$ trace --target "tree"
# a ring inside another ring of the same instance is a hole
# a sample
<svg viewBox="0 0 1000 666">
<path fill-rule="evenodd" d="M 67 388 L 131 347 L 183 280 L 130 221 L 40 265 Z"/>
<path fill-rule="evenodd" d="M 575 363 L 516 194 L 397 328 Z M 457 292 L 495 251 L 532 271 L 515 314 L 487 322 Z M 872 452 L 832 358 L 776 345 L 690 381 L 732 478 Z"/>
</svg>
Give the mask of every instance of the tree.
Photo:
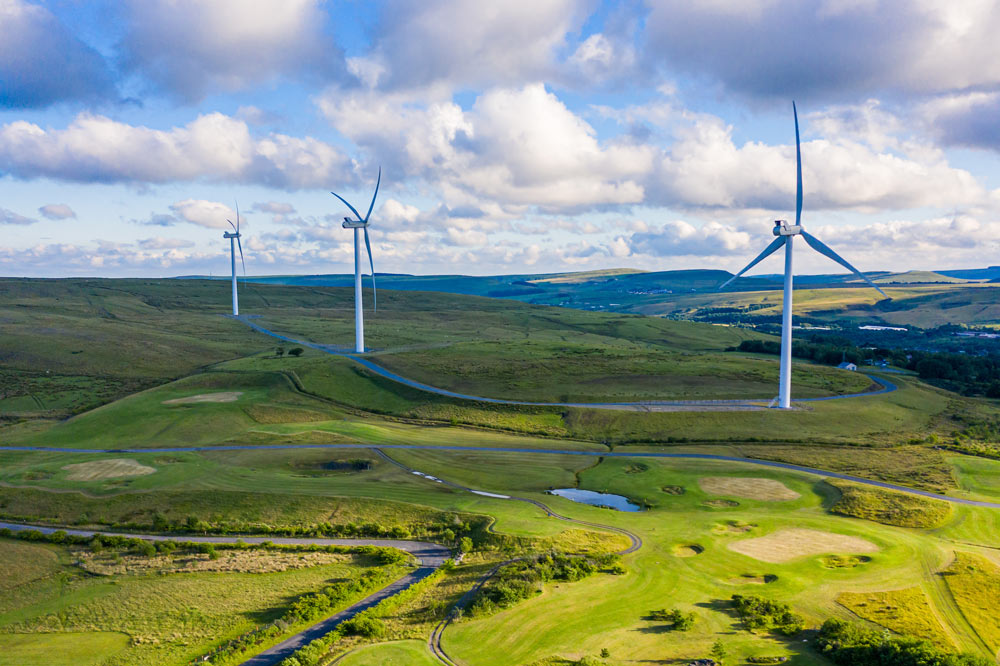
<svg viewBox="0 0 1000 666">
<path fill-rule="evenodd" d="M 471 539 L 467 536 L 463 536 L 460 541 L 459 546 L 459 551 L 463 553 L 470 552 L 473 548 L 473 543 Z"/>
<path fill-rule="evenodd" d="M 717 663 L 721 665 L 725 663 L 727 652 L 721 640 L 716 640 L 711 649 L 710 655 L 714 660 Z"/>
<path fill-rule="evenodd" d="M 277 347 L 275 350 L 275 355 L 280 358 L 284 355 L 285 351 L 283 347 Z"/>
<path fill-rule="evenodd" d="M 606 648 L 602 648 L 601 652 L 600 653 L 600 657 L 604 659 L 609 658 L 611 655 L 610 650 Z"/>
<path fill-rule="evenodd" d="M 288 354 L 291 356 L 297 357 L 301 356 L 304 352 L 304 350 L 300 347 L 296 347 L 289 350 Z"/>
</svg>

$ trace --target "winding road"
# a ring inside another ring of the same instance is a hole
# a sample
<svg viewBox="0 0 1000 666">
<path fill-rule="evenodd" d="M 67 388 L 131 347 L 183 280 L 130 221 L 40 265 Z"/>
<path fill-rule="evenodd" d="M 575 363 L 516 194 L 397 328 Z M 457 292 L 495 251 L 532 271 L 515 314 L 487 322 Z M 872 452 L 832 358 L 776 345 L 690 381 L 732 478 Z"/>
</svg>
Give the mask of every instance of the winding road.
<svg viewBox="0 0 1000 666">
<path fill-rule="evenodd" d="M 726 400 L 691 400 L 585 403 L 520 401 L 463 394 L 419 382 L 394 373 L 370 360 L 338 346 L 298 340 L 272 331 L 256 323 L 247 315 L 236 316 L 226 315 L 261 333 L 289 343 L 311 348 L 329 354 L 349 359 L 380 376 L 412 388 L 446 397 L 486 403 L 522 406 L 569 407 L 629 411 L 661 412 L 668 411 L 750 411 L 767 409 L 773 398 Z M 814 398 L 803 398 L 792 400 L 796 403 L 804 403 L 867 397 L 893 392 L 899 388 L 893 382 L 866 373 L 862 373 L 880 388 L 857 393 Z"/>
</svg>

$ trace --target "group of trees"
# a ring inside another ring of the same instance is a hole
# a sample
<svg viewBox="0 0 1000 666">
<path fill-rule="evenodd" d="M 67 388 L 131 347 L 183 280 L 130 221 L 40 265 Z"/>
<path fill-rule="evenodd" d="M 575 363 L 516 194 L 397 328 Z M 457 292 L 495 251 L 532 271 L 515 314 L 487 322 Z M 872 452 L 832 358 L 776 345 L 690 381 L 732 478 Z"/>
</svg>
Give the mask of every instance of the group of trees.
<svg viewBox="0 0 1000 666">
<path fill-rule="evenodd" d="M 845 360 L 862 366 L 873 360 L 886 361 L 893 365 L 914 371 L 922 379 L 939 386 L 966 395 L 983 395 L 990 398 L 1000 398 L 1000 351 L 982 351 L 976 354 L 948 351 L 929 351 L 914 349 L 893 349 L 874 347 L 859 347 L 846 338 L 813 335 L 807 340 L 793 340 L 792 356 L 828 365 L 837 365 Z M 780 351 L 780 342 L 768 340 L 743 340 L 739 346 L 731 349 L 735 351 L 779 355 Z"/>
<path fill-rule="evenodd" d="M 789 636 L 799 633 L 804 628 L 804 621 L 802 617 L 794 613 L 788 605 L 752 595 L 743 595 L 735 594 L 731 599 L 733 606 L 747 630 L 752 631 L 761 629 L 774 630 Z"/>
<path fill-rule="evenodd" d="M 670 629 L 680 631 L 687 631 L 693 626 L 695 619 L 695 613 L 685 613 L 676 607 L 668 611 L 667 609 L 655 610 L 649 614 L 652 620 L 665 622 Z"/>
<path fill-rule="evenodd" d="M 415 536 L 410 527 L 398 525 L 386 525 L 373 521 L 338 523 L 323 522 L 310 525 L 294 525 L 278 526 L 260 523 L 250 523 L 232 521 L 218 522 L 204 520 L 195 515 L 189 515 L 182 519 L 169 517 L 160 512 L 155 512 L 150 523 L 133 523 L 115 524 L 111 527 L 123 529 L 149 529 L 159 533 L 228 534 L 252 533 L 279 536 L 338 537 L 359 537 L 405 539 Z M 484 528 L 489 519 L 477 517 L 463 521 L 453 515 L 451 519 L 444 517 L 438 522 L 418 525 L 419 536 L 431 537 L 450 545 L 458 546 L 471 536 L 477 536 Z M 472 550 L 470 545 L 464 550 Z"/>
<path fill-rule="evenodd" d="M 500 609 L 507 608 L 540 592 L 542 583 L 555 580 L 572 582 L 588 577 L 604 566 L 610 566 L 617 563 L 617 556 L 602 556 L 592 557 L 570 556 L 558 553 L 548 553 L 516 561 L 501 567 L 497 572 L 480 590 L 468 609 L 472 616 L 488 615 Z"/>
</svg>

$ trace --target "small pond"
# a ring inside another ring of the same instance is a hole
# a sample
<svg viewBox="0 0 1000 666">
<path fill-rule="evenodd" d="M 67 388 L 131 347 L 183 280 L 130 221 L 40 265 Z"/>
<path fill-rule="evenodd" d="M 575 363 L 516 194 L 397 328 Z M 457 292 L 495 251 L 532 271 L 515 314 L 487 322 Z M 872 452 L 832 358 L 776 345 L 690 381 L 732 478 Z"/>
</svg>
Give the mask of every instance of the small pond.
<svg viewBox="0 0 1000 666">
<path fill-rule="evenodd" d="M 573 501 L 590 505 L 614 509 L 619 511 L 636 512 L 641 510 L 640 506 L 632 502 L 625 496 L 572 488 L 554 489 L 549 491 L 550 494 L 556 495 Z"/>
</svg>

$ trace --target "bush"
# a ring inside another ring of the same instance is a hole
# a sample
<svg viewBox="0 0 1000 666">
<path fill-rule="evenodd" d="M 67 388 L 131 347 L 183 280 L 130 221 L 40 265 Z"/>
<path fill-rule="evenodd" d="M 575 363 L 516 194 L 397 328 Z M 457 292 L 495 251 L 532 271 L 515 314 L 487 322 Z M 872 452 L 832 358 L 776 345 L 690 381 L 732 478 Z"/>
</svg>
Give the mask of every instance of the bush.
<svg viewBox="0 0 1000 666">
<path fill-rule="evenodd" d="M 367 638 L 378 638 L 382 636 L 386 633 L 386 627 L 383 621 L 377 618 L 369 616 L 365 614 L 360 614 L 354 618 L 346 621 L 342 625 L 344 632 L 348 635 L 355 635 Z"/>
<path fill-rule="evenodd" d="M 746 629 L 751 632 L 758 629 L 773 630 L 788 636 L 794 635 L 802 631 L 804 624 L 803 619 L 792 611 L 788 605 L 772 601 L 756 596 L 733 595 L 732 602 Z"/>
</svg>

